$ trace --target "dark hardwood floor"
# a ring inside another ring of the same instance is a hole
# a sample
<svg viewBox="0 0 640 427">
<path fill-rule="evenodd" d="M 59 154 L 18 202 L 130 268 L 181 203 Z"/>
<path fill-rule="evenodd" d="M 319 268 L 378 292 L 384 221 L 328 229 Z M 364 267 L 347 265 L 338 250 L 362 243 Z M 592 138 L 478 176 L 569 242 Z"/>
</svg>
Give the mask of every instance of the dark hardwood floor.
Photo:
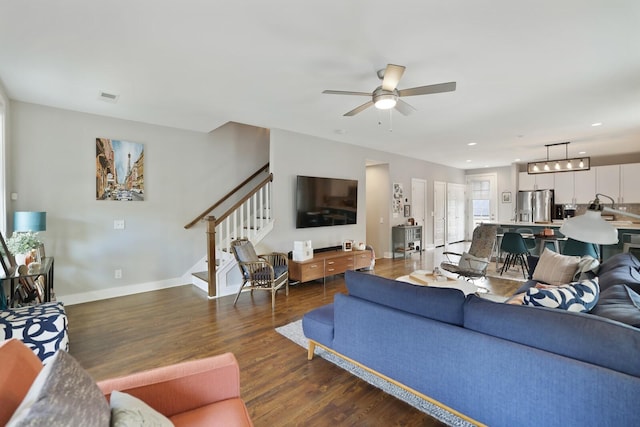
<svg viewBox="0 0 640 427">
<path fill-rule="evenodd" d="M 321 358 L 307 361 L 306 350 L 275 332 L 274 328 L 301 318 L 305 312 L 332 301 L 336 292 L 346 293 L 343 276 L 339 275 L 326 280 L 326 290 L 320 281 L 291 286 L 288 298 L 282 290 L 276 297 L 276 309 L 272 313 L 269 292 L 258 292 L 242 294 L 237 305 L 233 308 L 233 295 L 210 301 L 202 291 L 190 285 L 106 300 L 67 306 L 70 340 L 70 352 L 96 380 L 109 378 L 182 361 L 201 358 L 225 352 L 233 352 L 240 363 L 242 395 L 256 426 L 326 426 L 347 425 L 370 426 L 441 426 L 440 422 L 362 381 Z M 394 278 L 415 270 L 432 268 L 434 259 L 425 253 L 422 257 L 394 260 L 382 259 L 377 261 L 374 274 Z M 491 278 L 484 284 L 497 294 L 510 296 L 518 286 L 517 282 Z"/>
</svg>

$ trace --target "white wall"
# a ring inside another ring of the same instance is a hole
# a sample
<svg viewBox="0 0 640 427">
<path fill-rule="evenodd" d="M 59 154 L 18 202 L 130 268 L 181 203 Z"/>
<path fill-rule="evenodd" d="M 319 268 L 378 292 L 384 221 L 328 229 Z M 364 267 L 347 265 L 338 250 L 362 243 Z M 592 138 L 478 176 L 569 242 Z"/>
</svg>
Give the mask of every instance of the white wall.
<svg viewBox="0 0 640 427">
<path fill-rule="evenodd" d="M 230 123 L 209 134 L 188 131 L 63 110 L 15 101 L 9 103 L 9 128 L 7 193 L 16 192 L 19 200 L 6 202 L 9 216 L 16 210 L 47 210 L 47 230 L 39 235 L 45 242 L 47 255 L 55 257 L 55 290 L 57 298 L 69 304 L 187 283 L 185 273 L 206 255 L 206 240 L 204 223 L 186 231 L 183 226 L 269 160 L 273 174 L 273 210 L 276 220 L 275 229 L 262 244 L 269 250 L 291 251 L 294 240 L 312 239 L 315 248 L 338 245 L 346 238 L 366 242 L 366 159 L 376 160 L 388 164 L 389 178 L 386 188 L 380 188 L 379 209 L 387 212 L 388 247 L 375 250 L 379 257 L 390 248 L 391 225 L 402 223 L 405 217 L 393 218 L 391 214 L 391 182 L 402 182 L 409 198 L 411 177 L 425 179 L 429 182 L 429 206 L 432 202 L 433 180 L 464 183 L 464 171 L 414 159 L 281 130 L 267 130 L 250 126 Z M 298 174 L 355 179 L 359 180 L 357 225 L 300 229 L 295 229 L 295 179 Z M 145 144 L 145 202 L 95 201 L 95 137 L 127 140 Z M 126 230 L 113 230 L 115 219 L 125 219 Z M 122 269 L 123 279 L 114 279 L 114 269 Z"/>
<path fill-rule="evenodd" d="M 235 124 L 228 124 L 209 134 L 194 132 L 51 108 L 43 106 L 11 101 L 11 134 L 10 173 L 7 191 L 18 193 L 18 201 L 8 201 L 9 220 L 15 210 L 47 210 L 47 230 L 39 234 L 45 242 L 46 254 L 55 257 L 55 292 L 59 299 L 74 302 L 126 293 L 122 288 L 128 286 L 140 290 L 186 283 L 182 276 L 206 254 L 205 225 L 199 224 L 187 231 L 183 226 L 268 161 L 268 132 L 263 129 Z M 127 140 L 145 144 L 145 201 L 139 202 L 95 201 L 95 137 Z M 113 230 L 114 219 L 125 219 L 126 230 Z M 122 269 L 123 279 L 114 279 L 114 269 Z"/>
<path fill-rule="evenodd" d="M 262 242 L 264 250 L 291 251 L 295 240 L 312 240 L 314 248 L 340 245 L 344 239 L 366 242 L 367 235 L 365 206 L 370 207 L 366 195 L 372 190 L 365 187 L 367 159 L 388 165 L 388 184 L 379 190 L 383 195 L 375 202 L 380 204 L 376 208 L 387 212 L 386 231 L 388 235 L 385 248 L 375 248 L 377 257 L 382 257 L 384 253 L 390 251 L 391 226 L 406 222 L 402 213 L 395 218 L 391 215 L 391 182 L 402 182 L 410 204 L 411 178 L 419 178 L 428 180 L 428 215 L 432 209 L 433 199 L 433 181 L 438 180 L 447 182 L 464 183 L 464 171 L 398 155 L 281 130 L 271 129 L 271 169 L 274 174 L 274 212 L 276 220 L 274 231 Z M 359 180 L 358 195 L 358 216 L 356 225 L 349 225 L 301 229 L 295 229 L 295 184 L 297 175 L 304 175 L 355 179 Z M 431 238 L 433 225 L 430 220 L 426 227 Z"/>
</svg>

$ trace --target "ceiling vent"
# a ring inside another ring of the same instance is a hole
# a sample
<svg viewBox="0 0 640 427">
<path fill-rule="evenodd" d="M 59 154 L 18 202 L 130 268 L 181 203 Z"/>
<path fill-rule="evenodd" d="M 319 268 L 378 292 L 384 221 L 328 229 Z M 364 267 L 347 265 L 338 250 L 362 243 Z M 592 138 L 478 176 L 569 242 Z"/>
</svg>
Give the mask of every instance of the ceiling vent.
<svg viewBox="0 0 640 427">
<path fill-rule="evenodd" d="M 100 91 L 99 94 L 99 99 L 106 102 L 115 103 L 119 100 L 119 95 L 114 94 L 102 91 Z"/>
</svg>

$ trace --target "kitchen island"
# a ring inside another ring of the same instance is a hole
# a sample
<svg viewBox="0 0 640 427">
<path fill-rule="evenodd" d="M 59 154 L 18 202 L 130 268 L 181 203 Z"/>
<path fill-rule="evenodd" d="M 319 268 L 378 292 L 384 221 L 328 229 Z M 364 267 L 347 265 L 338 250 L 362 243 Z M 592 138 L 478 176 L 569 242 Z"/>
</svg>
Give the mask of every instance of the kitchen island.
<svg viewBox="0 0 640 427">
<path fill-rule="evenodd" d="M 618 236 L 619 242 L 615 245 L 600 245 L 602 259 L 606 259 L 617 253 L 623 252 L 623 247 L 624 243 L 629 241 L 631 235 L 640 235 L 640 223 L 629 221 L 609 221 L 610 224 L 618 229 Z M 490 222 L 488 223 L 496 224 L 502 229 L 501 232 L 512 231 L 522 228 L 531 229 L 534 234 L 539 234 L 546 228 L 553 229 L 556 234 L 560 234 L 559 229 L 565 220 L 555 220 L 550 223 L 524 222 L 509 221 L 501 222 Z M 563 242 L 560 242 L 560 249 L 562 252 Z"/>
</svg>

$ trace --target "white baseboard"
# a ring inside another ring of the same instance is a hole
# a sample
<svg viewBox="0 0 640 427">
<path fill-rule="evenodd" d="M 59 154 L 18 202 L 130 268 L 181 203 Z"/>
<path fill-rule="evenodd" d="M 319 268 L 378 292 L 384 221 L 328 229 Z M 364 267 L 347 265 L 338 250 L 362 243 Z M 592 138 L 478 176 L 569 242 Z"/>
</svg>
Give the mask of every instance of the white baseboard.
<svg viewBox="0 0 640 427">
<path fill-rule="evenodd" d="M 185 282 L 184 278 L 176 278 L 174 279 L 169 279 L 158 282 L 151 282 L 93 291 L 66 295 L 56 295 L 56 299 L 62 302 L 66 305 L 70 305 L 77 304 L 105 299 L 130 295 L 184 285 L 190 282 Z"/>
</svg>

